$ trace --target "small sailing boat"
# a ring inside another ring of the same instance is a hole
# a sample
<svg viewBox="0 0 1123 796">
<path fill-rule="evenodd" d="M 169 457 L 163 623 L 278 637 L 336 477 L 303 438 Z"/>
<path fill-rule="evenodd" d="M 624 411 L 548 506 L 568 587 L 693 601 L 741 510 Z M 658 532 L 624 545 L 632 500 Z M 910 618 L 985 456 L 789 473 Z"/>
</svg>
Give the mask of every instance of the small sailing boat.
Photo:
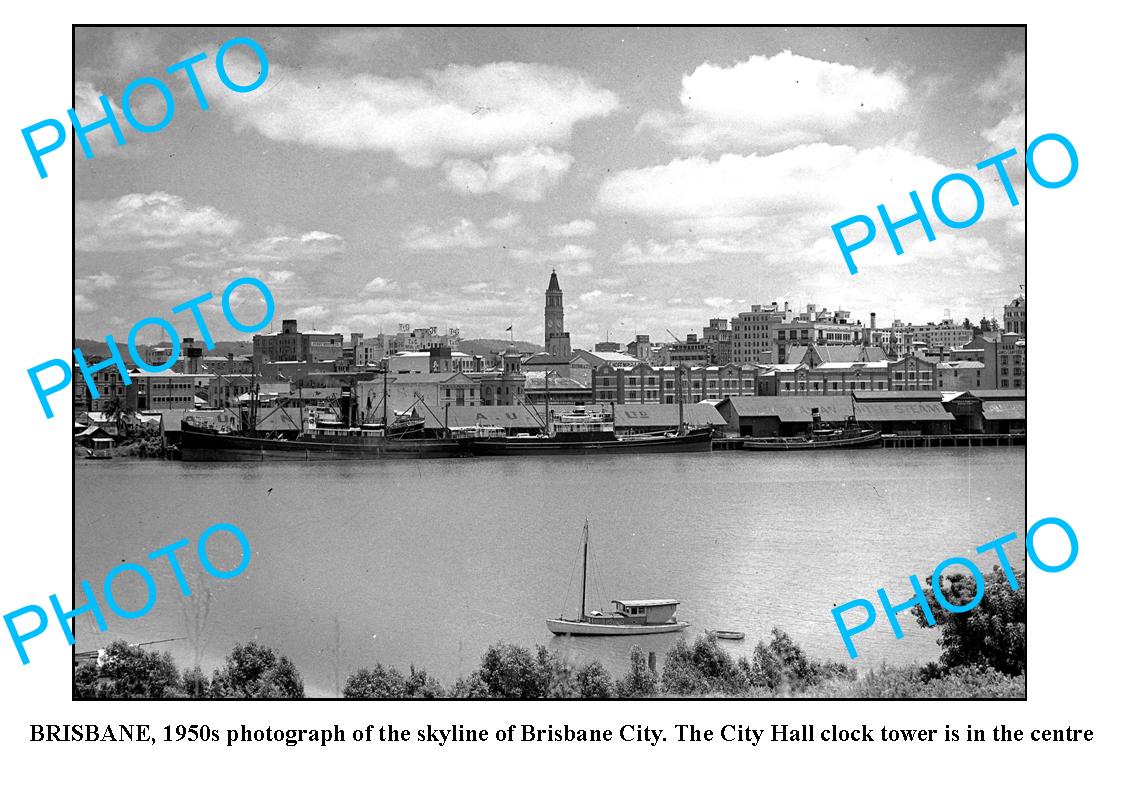
<svg viewBox="0 0 1123 796">
<path fill-rule="evenodd" d="M 545 620 L 548 628 L 555 635 L 636 635 L 675 632 L 685 629 L 690 623 L 676 621 L 677 600 L 657 599 L 629 600 L 612 600 L 615 610 L 612 614 L 605 614 L 599 611 L 586 612 L 586 595 L 588 563 L 589 527 L 586 519 L 583 534 L 583 552 L 580 614 L 577 619 L 568 620 L 563 617 Z"/>
</svg>

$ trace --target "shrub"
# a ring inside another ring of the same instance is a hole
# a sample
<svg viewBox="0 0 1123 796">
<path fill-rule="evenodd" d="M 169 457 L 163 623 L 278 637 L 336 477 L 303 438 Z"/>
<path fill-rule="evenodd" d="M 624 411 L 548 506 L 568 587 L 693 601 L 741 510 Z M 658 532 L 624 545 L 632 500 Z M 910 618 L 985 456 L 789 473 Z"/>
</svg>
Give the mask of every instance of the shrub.
<svg viewBox="0 0 1123 796">
<path fill-rule="evenodd" d="M 614 696 L 613 682 L 609 673 L 599 661 L 591 661 L 578 669 L 576 673 L 576 682 L 580 697 L 594 699 L 606 699 Z"/>
<path fill-rule="evenodd" d="M 621 680 L 616 683 L 617 696 L 624 698 L 656 695 L 658 683 L 656 675 L 648 666 L 643 652 L 638 645 L 633 645 L 630 652 L 630 663 L 629 670 Z"/>
<path fill-rule="evenodd" d="M 1002 568 L 995 566 L 991 572 L 984 575 L 984 595 L 979 605 L 969 611 L 954 613 L 948 611 L 935 600 L 930 576 L 925 592 L 940 632 L 939 645 L 944 649 L 939 662 L 945 671 L 962 666 L 972 666 L 982 669 L 991 668 L 1005 674 L 1016 675 L 1024 673 L 1026 657 L 1026 586 L 1012 592 Z M 954 605 L 965 605 L 974 597 L 976 585 L 973 577 L 960 573 L 941 577 L 941 589 L 948 602 Z M 919 606 L 913 606 L 912 611 L 920 626 L 927 627 L 928 623 Z M 1013 573 L 1020 583 L 1025 584 L 1025 570 Z"/>
<path fill-rule="evenodd" d="M 740 665 L 750 686 L 767 688 L 777 694 L 800 693 L 832 679 L 853 680 L 856 676 L 855 670 L 841 663 L 815 661 L 807 656 L 797 644 L 783 631 L 774 627 L 768 644 L 759 641 L 754 651 L 751 663 L 741 658 Z"/>
<path fill-rule="evenodd" d="M 749 685 L 745 670 L 734 663 L 730 654 L 718 644 L 716 635 L 709 632 L 696 638 L 689 646 L 683 639 L 679 639 L 666 655 L 662 676 L 662 688 L 665 693 L 678 695 L 735 694 L 744 690 Z"/>
<path fill-rule="evenodd" d="M 444 690 L 438 681 L 423 670 L 418 670 L 411 666 L 407 677 L 393 667 L 385 668 L 379 663 L 372 669 L 362 668 L 347 679 L 343 692 L 344 699 L 394 699 L 417 698 L 438 698 L 444 696 Z"/>
</svg>

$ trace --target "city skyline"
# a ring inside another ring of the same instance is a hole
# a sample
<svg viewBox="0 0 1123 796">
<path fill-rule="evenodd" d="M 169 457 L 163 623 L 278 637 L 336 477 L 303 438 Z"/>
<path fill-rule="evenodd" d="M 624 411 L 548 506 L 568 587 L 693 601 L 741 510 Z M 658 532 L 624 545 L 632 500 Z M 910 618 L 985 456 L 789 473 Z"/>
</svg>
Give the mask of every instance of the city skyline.
<svg viewBox="0 0 1123 796">
<path fill-rule="evenodd" d="M 883 203 L 905 216 L 908 189 L 924 193 L 938 178 L 1008 148 L 1024 146 L 1024 31 L 1020 29 L 617 28 L 569 29 L 194 29 L 78 30 L 75 110 L 83 120 L 96 119 L 93 102 L 102 92 L 118 104 L 124 84 L 241 34 L 259 41 L 270 57 L 270 77 L 258 93 L 228 96 L 212 90 L 213 70 L 199 72 L 212 109 L 201 112 L 187 87 L 175 84 L 177 120 L 155 137 L 129 136 L 129 145 L 116 149 L 107 130 L 90 134 L 95 159 L 76 158 L 76 326 L 78 337 L 101 339 L 241 275 L 260 276 L 277 296 L 277 315 L 323 331 L 393 331 L 400 324 L 460 328 L 463 338 L 503 337 L 509 325 L 519 340 L 543 340 L 541 293 L 555 267 L 566 295 L 566 327 L 577 346 L 670 329 L 680 337 L 760 303 L 841 307 L 863 322 L 870 314 L 916 324 L 997 315 L 1025 281 L 1023 205 L 1005 210 L 988 200 L 985 219 L 970 230 L 939 230 L 935 244 L 909 228 L 898 258 L 881 241 L 863 251 L 859 276 L 848 275 L 829 225 Z M 135 104 L 139 117 L 160 115 L 148 95 Z M 1019 197 L 1025 197 L 1024 169 L 1012 174 Z"/>
</svg>

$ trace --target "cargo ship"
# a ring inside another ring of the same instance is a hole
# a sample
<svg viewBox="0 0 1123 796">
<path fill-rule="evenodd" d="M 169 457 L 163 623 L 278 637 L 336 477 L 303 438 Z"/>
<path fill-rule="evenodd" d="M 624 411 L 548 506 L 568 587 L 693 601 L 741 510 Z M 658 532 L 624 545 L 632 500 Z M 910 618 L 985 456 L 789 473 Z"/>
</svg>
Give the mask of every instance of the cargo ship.
<svg viewBox="0 0 1123 796">
<path fill-rule="evenodd" d="M 482 437 L 470 440 L 473 455 L 493 456 L 570 454 L 575 455 L 625 453 L 706 452 L 712 449 L 712 430 L 708 428 L 700 429 L 688 429 L 680 422 L 678 430 L 655 434 L 620 435 L 616 433 L 614 421 L 611 415 L 587 411 L 584 406 L 576 406 L 572 411 L 554 416 L 548 413 L 546 425 L 538 435 L 524 434 L 502 437 Z"/>
<path fill-rule="evenodd" d="M 236 433 L 194 426 L 187 422 L 182 424 L 180 448 L 182 461 L 336 460 L 404 458 L 450 458 L 470 455 L 474 433 L 447 433 L 442 436 L 426 436 L 423 419 L 407 412 L 390 420 L 384 375 L 382 420 L 353 426 L 349 421 L 353 413 L 349 389 L 344 387 L 339 414 L 311 412 L 305 427 L 302 414 L 302 429 L 294 440 L 256 431 L 256 396 L 252 398 L 244 432 Z"/>
</svg>

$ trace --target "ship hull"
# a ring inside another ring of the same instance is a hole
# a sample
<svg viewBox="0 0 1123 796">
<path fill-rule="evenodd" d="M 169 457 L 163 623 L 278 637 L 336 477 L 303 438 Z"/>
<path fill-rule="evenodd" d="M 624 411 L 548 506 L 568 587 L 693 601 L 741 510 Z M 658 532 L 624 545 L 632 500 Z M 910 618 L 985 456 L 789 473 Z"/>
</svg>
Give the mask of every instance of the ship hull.
<svg viewBox="0 0 1123 796">
<path fill-rule="evenodd" d="M 471 449 L 475 455 L 495 456 L 530 455 L 587 455 L 625 453 L 702 452 L 711 451 L 711 433 L 707 430 L 690 431 L 682 436 L 642 436 L 600 440 L 560 440 L 538 437 L 472 440 Z"/>
<path fill-rule="evenodd" d="M 757 439 L 745 438 L 742 442 L 742 449 L 758 451 L 767 450 L 799 450 L 880 447 L 882 444 L 880 431 L 873 431 L 861 435 L 847 438 L 821 440 L 790 438 L 761 438 Z"/>
<path fill-rule="evenodd" d="M 688 627 L 690 623 L 682 622 L 676 622 L 663 624 L 641 625 L 626 625 L 598 624 L 559 619 L 546 620 L 547 628 L 556 635 L 613 636 L 645 635 L 678 632 Z"/>
<path fill-rule="evenodd" d="M 281 440 L 194 430 L 185 426 L 182 431 L 181 452 L 183 461 L 252 461 L 275 460 L 310 461 L 338 460 L 449 458 L 470 455 L 469 440 L 449 440 L 418 438 L 363 438 L 359 441 L 339 441 L 323 442 L 303 440 Z"/>
</svg>

